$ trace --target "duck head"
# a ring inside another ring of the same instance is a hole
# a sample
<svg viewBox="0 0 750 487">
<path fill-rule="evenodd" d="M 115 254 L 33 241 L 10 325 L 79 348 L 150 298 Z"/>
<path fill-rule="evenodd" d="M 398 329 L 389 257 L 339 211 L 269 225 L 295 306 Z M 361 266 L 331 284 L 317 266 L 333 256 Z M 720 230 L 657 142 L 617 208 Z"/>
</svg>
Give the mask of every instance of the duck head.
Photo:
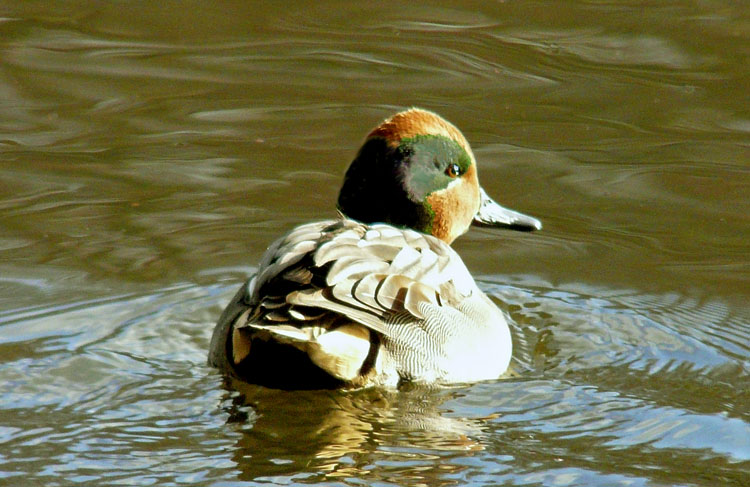
<svg viewBox="0 0 750 487">
<path fill-rule="evenodd" d="M 383 122 L 368 135 L 362 147 L 347 171 L 338 201 L 339 210 L 348 217 L 366 223 L 382 222 L 431 234 L 448 243 L 467 231 L 472 224 L 530 231 L 541 229 L 541 222 L 534 218 L 503 207 L 491 199 L 479 185 L 475 158 L 464 136 L 455 126 L 432 112 L 414 108 L 396 114 Z"/>
</svg>

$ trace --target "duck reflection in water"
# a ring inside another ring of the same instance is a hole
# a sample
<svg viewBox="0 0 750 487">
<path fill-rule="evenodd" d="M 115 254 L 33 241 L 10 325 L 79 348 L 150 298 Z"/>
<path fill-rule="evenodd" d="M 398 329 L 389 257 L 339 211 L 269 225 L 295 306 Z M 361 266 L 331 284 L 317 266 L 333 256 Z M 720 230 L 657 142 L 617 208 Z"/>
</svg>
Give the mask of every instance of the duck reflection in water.
<svg viewBox="0 0 750 487">
<path fill-rule="evenodd" d="M 458 390 L 420 385 L 406 385 L 398 391 L 381 388 L 370 388 L 353 391 L 319 390 L 315 391 L 287 391 L 270 389 L 230 379 L 226 388 L 233 390 L 232 397 L 226 401 L 229 420 L 241 435 L 231 456 L 241 473 L 241 480 L 252 481 L 261 478 L 291 477 L 304 474 L 306 482 L 323 481 L 344 477 L 370 478 L 372 462 L 388 451 L 387 458 L 403 464 L 398 468 L 410 470 L 406 475 L 427 485 L 454 485 L 447 477 L 463 469 L 461 465 L 436 462 L 433 453 L 437 450 L 462 456 L 483 450 L 483 444 L 473 438 L 483 438 L 482 429 L 486 419 L 447 418 L 445 404 L 461 394 Z"/>
</svg>

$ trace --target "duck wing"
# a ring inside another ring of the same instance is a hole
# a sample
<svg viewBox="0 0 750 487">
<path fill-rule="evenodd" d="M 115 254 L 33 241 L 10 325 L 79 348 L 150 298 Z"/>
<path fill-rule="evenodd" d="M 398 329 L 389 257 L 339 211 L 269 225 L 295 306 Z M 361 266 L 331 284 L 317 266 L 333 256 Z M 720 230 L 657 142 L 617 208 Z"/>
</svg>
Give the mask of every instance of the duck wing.
<svg viewBox="0 0 750 487">
<path fill-rule="evenodd" d="M 264 255 L 257 274 L 245 285 L 225 311 L 224 321 L 231 321 L 234 334 L 233 361 L 237 365 L 251 352 L 248 339 L 259 338 L 293 346 L 307 354 L 315 364 L 341 380 L 350 381 L 361 374 L 364 363 L 376 353 L 373 346 L 383 340 L 399 340 L 407 328 L 426 326 L 425 312 L 440 307 L 455 309 L 467 298 L 480 291 L 458 255 L 445 243 L 431 236 L 407 229 L 400 229 L 384 224 L 363 224 L 346 218 L 301 225 L 272 244 Z"/>
<path fill-rule="evenodd" d="M 416 320 L 425 319 L 420 303 L 455 307 L 478 290 L 474 281 L 458 255 L 445 243 L 431 236 L 407 229 L 400 229 L 384 224 L 364 224 L 351 220 L 343 219 L 300 226 L 273 244 L 265 254 L 258 273 L 248 286 L 248 304 L 261 308 L 257 318 L 262 321 L 304 325 L 306 321 L 318 321 L 326 311 L 343 315 L 379 333 L 390 335 L 386 324 L 391 316 L 407 313 Z"/>
</svg>

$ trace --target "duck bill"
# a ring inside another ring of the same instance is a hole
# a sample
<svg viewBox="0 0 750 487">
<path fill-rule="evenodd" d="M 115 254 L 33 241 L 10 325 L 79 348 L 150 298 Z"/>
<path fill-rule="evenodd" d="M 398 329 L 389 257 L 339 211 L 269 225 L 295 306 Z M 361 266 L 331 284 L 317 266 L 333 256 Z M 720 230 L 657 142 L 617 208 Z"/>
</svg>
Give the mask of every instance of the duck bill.
<svg viewBox="0 0 750 487">
<path fill-rule="evenodd" d="M 542 229 L 542 223 L 537 219 L 527 215 L 503 207 L 490 198 L 480 186 L 481 202 L 480 208 L 473 220 L 473 225 L 498 227 L 521 231 L 533 231 Z"/>
</svg>

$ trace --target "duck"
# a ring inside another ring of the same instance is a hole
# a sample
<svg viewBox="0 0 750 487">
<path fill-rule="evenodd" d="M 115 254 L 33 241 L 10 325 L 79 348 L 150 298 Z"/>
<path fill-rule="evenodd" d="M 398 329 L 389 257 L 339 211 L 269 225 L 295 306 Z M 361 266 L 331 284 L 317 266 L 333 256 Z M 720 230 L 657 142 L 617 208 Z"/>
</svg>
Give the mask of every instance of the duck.
<svg viewBox="0 0 750 487">
<path fill-rule="evenodd" d="M 476 159 L 464 135 L 452 124 L 432 111 L 411 108 L 390 116 L 370 132 L 347 170 L 338 197 L 336 218 L 303 224 L 276 240 L 266 249 L 255 274 L 242 285 L 221 315 L 211 337 L 208 363 L 228 376 L 241 382 L 279 389 L 349 389 L 376 386 L 397 388 L 407 383 L 447 385 L 498 379 L 508 370 L 512 354 L 512 340 L 507 317 L 479 287 L 451 243 L 472 226 L 487 226 L 522 231 L 541 230 L 540 220 L 499 205 L 479 185 Z"/>
</svg>

